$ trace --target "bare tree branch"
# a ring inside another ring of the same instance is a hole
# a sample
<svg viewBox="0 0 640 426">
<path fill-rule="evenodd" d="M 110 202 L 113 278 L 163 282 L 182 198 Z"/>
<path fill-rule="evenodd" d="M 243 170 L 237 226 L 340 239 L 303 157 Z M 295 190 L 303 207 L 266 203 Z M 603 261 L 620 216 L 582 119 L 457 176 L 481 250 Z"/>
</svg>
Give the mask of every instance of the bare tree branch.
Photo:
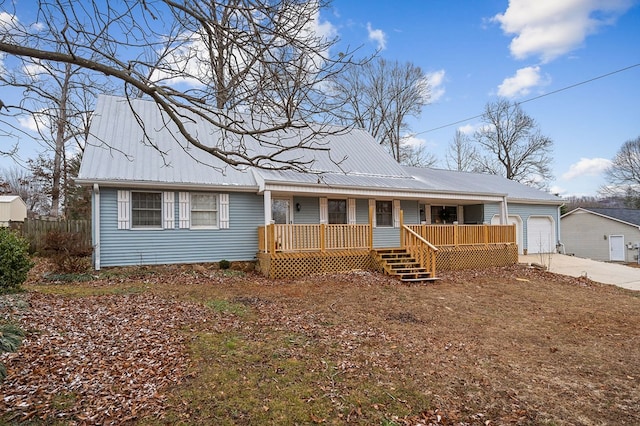
<svg viewBox="0 0 640 426">
<path fill-rule="evenodd" d="M 604 195 L 612 195 L 619 196 L 624 194 L 629 198 L 640 198 L 640 137 L 635 139 L 626 141 L 619 149 L 612 161 L 612 165 L 606 169 L 605 178 L 608 184 L 600 189 L 600 193 Z"/>
<path fill-rule="evenodd" d="M 541 134 L 534 119 L 527 115 L 518 104 L 513 104 L 506 100 L 500 100 L 496 102 L 487 104 L 483 118 L 484 126 L 473 135 L 481 150 L 478 160 L 481 171 L 501 175 L 507 178 L 538 187 L 543 188 L 552 177 L 550 155 L 553 144 L 551 139 Z"/>
<path fill-rule="evenodd" d="M 8 58 L 27 58 L 78 67 L 119 83 L 125 96 L 152 99 L 161 111 L 175 124 L 184 140 L 179 142 L 182 149 L 198 148 L 231 165 L 305 170 L 309 164 L 289 159 L 287 153 L 294 149 L 305 150 L 325 149 L 315 142 L 318 136 L 344 131 L 335 126 L 325 126 L 333 117 L 332 103 L 326 95 L 326 80 L 341 72 L 345 66 L 353 62 L 352 51 L 330 52 L 338 41 L 333 35 L 320 34 L 317 30 L 319 10 L 326 5 L 323 0 L 312 2 L 300 0 L 231 0 L 222 2 L 199 0 L 161 0 L 104 2 L 96 0 L 85 2 L 64 2 L 40 0 L 38 4 L 39 26 L 34 26 L 14 19 L 0 39 L 0 51 Z M 224 131 L 220 144 L 206 145 L 184 125 L 189 116 L 199 118 Z M 293 147 L 274 141 L 274 136 L 289 130 L 305 130 L 304 135 Z M 243 142 L 244 137 L 253 137 L 270 148 L 270 153 L 257 155 L 247 151 Z"/>
<path fill-rule="evenodd" d="M 478 164 L 478 151 L 473 145 L 468 135 L 465 134 L 459 130 L 457 130 L 454 138 L 450 143 L 445 158 L 446 165 L 448 169 L 452 170 L 473 172 L 477 172 L 481 170 Z"/>
<path fill-rule="evenodd" d="M 410 63 L 403 64 L 380 59 L 349 67 L 346 72 L 332 79 L 332 88 L 335 96 L 340 102 L 338 118 L 341 123 L 358 126 L 367 130 L 383 145 L 388 149 L 395 159 L 399 162 L 408 160 L 406 148 L 402 154 L 403 133 L 410 133 L 406 119 L 411 116 L 418 117 L 429 99 L 429 84 L 427 78 L 420 68 Z"/>
</svg>

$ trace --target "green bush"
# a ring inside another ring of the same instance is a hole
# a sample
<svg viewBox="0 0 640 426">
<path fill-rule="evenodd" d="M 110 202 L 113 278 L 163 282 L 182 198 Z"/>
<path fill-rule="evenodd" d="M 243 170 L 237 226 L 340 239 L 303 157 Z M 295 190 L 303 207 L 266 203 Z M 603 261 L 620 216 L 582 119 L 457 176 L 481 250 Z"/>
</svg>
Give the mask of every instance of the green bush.
<svg viewBox="0 0 640 426">
<path fill-rule="evenodd" d="M 28 272 L 33 265 L 28 253 L 29 246 L 28 242 L 11 231 L 5 228 L 0 228 L 0 292 L 4 291 L 17 290 L 26 281 Z"/>
<path fill-rule="evenodd" d="M 229 269 L 231 266 L 231 262 L 230 262 L 227 260 L 223 259 L 219 261 L 219 268 L 223 270 Z"/>
<path fill-rule="evenodd" d="M 24 336 L 24 332 L 13 324 L 0 324 L 0 354 L 6 352 L 15 352 L 20 345 Z M 7 374 L 5 366 L 0 362 L 0 382 L 3 381 Z"/>
</svg>

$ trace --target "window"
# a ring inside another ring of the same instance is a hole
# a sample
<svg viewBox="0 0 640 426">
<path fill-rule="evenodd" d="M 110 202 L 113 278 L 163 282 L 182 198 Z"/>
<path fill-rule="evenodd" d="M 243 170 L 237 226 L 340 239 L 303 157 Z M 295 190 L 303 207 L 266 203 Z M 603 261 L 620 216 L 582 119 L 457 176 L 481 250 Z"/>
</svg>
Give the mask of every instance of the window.
<svg viewBox="0 0 640 426">
<path fill-rule="evenodd" d="M 347 200 L 336 200 L 328 199 L 328 224 L 347 224 Z"/>
<path fill-rule="evenodd" d="M 376 226 L 386 226 L 390 227 L 393 226 L 393 204 L 390 200 L 388 201 L 376 201 Z"/>
<path fill-rule="evenodd" d="M 431 206 L 431 220 L 433 224 L 451 224 L 457 220 L 457 206 Z"/>
<path fill-rule="evenodd" d="M 131 223 L 133 228 L 162 228 L 162 194 L 153 192 L 131 192 L 131 217 L 132 221 Z"/>
<path fill-rule="evenodd" d="M 190 210 L 191 222 L 191 227 L 210 228 L 218 226 L 218 199 L 217 194 L 197 193 L 192 193 L 191 196 Z"/>
<path fill-rule="evenodd" d="M 273 198 L 272 201 L 272 220 L 277 224 L 286 224 L 290 223 L 290 211 L 291 199 L 283 199 Z"/>
</svg>

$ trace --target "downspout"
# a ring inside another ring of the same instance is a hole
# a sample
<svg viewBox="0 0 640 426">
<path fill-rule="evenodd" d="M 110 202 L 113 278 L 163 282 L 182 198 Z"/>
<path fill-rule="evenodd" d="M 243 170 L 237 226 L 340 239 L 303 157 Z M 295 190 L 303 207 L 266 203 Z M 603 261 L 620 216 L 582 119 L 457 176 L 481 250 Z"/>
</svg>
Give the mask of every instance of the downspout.
<svg viewBox="0 0 640 426">
<path fill-rule="evenodd" d="M 96 271 L 100 270 L 100 196 L 99 185 L 95 182 L 93 186 L 92 209 L 92 239 L 94 251 L 93 253 L 94 261 L 94 267 Z"/>
<path fill-rule="evenodd" d="M 507 198 L 505 195 L 502 202 L 501 203 L 501 225 L 507 225 L 508 223 L 508 207 Z"/>
<path fill-rule="evenodd" d="M 557 252 L 562 254 L 566 254 L 565 248 L 564 245 L 561 240 L 561 208 L 565 205 L 563 204 L 559 206 L 558 206 L 557 227 L 556 233 L 557 237 L 557 245 L 556 250 Z"/>
</svg>

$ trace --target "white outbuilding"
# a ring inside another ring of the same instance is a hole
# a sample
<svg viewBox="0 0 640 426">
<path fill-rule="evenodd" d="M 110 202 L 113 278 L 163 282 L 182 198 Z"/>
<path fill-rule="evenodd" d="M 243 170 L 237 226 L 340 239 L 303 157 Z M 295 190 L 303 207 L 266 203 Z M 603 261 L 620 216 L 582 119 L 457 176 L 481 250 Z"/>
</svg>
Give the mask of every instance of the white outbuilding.
<svg viewBox="0 0 640 426">
<path fill-rule="evenodd" d="M 20 196 L 14 195 L 0 195 L 0 227 L 5 227 L 9 225 L 9 222 L 24 222 L 27 216 L 27 206 Z"/>
</svg>

